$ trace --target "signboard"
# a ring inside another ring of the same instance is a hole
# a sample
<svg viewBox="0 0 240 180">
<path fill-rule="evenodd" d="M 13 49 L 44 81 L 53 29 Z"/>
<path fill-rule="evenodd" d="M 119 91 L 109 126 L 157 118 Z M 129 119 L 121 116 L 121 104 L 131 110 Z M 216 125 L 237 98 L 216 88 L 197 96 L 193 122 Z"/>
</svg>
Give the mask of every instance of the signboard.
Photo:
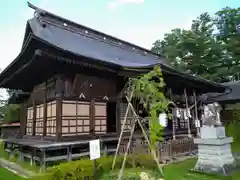
<svg viewBox="0 0 240 180">
<path fill-rule="evenodd" d="M 195 126 L 196 128 L 200 128 L 200 120 L 195 120 Z"/>
<path fill-rule="evenodd" d="M 167 125 L 167 117 L 166 113 L 160 113 L 159 116 L 159 122 L 161 126 L 166 127 Z"/>
<path fill-rule="evenodd" d="M 98 139 L 94 140 L 92 140 L 89 142 L 90 156 L 90 160 L 94 160 L 100 158 L 100 140 Z"/>
</svg>

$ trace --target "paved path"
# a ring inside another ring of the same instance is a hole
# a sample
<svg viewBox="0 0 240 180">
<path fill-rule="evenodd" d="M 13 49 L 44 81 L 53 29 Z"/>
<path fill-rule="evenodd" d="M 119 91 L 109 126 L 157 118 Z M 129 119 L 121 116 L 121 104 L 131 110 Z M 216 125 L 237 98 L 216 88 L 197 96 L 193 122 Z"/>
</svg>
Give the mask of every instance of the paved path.
<svg viewBox="0 0 240 180">
<path fill-rule="evenodd" d="M 1 166 L 18 175 L 23 177 L 28 178 L 32 177 L 36 175 L 34 172 L 27 170 L 23 168 L 19 165 L 16 163 L 6 160 L 2 158 L 0 158 L 0 166 Z"/>
</svg>

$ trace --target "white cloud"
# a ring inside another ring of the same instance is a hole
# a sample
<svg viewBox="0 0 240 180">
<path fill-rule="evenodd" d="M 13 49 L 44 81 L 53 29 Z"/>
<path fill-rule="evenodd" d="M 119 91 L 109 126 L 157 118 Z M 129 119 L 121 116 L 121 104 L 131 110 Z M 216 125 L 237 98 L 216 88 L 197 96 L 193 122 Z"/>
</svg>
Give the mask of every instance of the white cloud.
<svg viewBox="0 0 240 180">
<path fill-rule="evenodd" d="M 108 4 L 108 8 L 113 9 L 114 9 L 119 6 L 125 4 L 140 4 L 144 3 L 144 0 L 113 0 L 115 1 L 110 1 Z"/>
</svg>

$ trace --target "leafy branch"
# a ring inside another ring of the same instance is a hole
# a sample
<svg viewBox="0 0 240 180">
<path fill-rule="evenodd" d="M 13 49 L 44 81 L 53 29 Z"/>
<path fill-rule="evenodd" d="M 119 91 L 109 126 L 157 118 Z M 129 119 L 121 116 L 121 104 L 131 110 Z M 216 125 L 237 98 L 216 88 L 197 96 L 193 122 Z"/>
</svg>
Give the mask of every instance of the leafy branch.
<svg viewBox="0 0 240 180">
<path fill-rule="evenodd" d="M 133 79 L 131 79 L 133 85 L 133 89 L 135 98 L 140 99 L 144 106 L 144 109 L 148 112 L 149 118 L 149 125 L 150 139 L 152 151 L 156 149 L 156 142 L 162 140 L 162 136 L 163 128 L 159 123 L 159 114 L 167 110 L 168 102 L 163 93 L 165 84 L 164 81 L 160 66 L 155 66 L 153 70 L 146 74 L 142 75 L 137 78 Z"/>
</svg>

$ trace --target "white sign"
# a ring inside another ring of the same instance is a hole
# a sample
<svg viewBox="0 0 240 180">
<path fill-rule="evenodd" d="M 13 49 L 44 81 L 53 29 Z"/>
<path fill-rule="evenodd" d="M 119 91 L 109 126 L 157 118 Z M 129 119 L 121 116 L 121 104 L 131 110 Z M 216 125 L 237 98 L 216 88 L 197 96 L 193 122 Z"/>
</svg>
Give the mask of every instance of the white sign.
<svg viewBox="0 0 240 180">
<path fill-rule="evenodd" d="M 195 120 L 195 127 L 199 128 L 200 126 L 200 120 Z"/>
<path fill-rule="evenodd" d="M 167 117 L 166 113 L 160 113 L 159 116 L 159 122 L 161 126 L 166 127 L 167 125 Z"/>
<path fill-rule="evenodd" d="M 94 140 L 92 140 L 89 142 L 90 154 L 90 160 L 92 160 L 100 158 L 100 140 L 98 139 Z"/>
</svg>

